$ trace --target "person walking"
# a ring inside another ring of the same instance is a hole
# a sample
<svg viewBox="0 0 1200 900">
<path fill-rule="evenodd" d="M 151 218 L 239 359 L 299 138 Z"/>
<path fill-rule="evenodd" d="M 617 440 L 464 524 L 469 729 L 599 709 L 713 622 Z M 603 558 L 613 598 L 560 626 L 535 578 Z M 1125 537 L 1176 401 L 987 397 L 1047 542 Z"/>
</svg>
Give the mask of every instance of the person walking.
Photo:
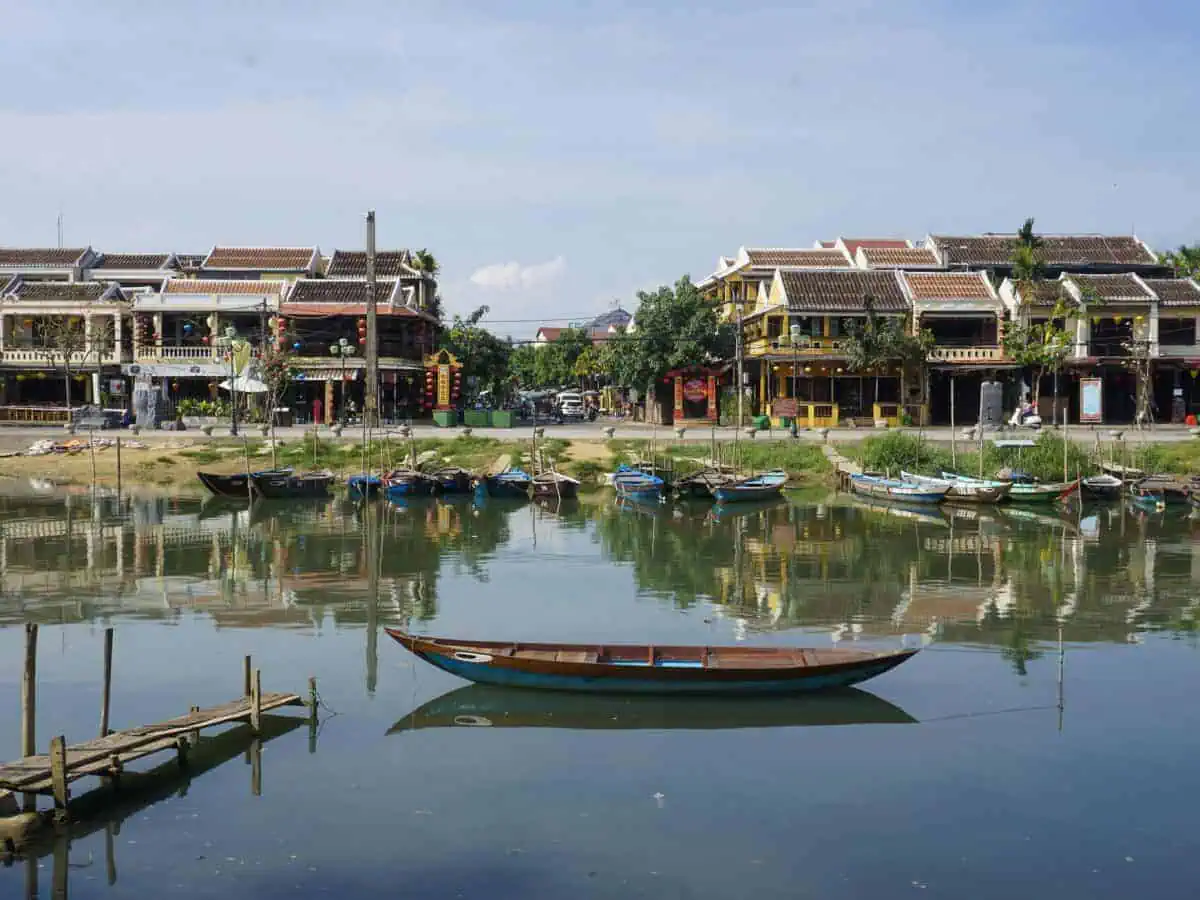
<svg viewBox="0 0 1200 900">
<path fill-rule="evenodd" d="M 312 410 L 313 424 L 318 427 L 323 422 L 322 418 L 323 406 L 320 396 L 315 396 L 312 402 Z"/>
</svg>

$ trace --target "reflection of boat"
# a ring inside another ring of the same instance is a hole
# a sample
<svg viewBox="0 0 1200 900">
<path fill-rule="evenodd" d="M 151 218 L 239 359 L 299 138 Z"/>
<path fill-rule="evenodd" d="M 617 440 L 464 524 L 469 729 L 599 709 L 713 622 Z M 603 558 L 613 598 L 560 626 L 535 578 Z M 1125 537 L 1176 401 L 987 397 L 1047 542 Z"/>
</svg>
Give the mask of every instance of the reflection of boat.
<svg viewBox="0 0 1200 900">
<path fill-rule="evenodd" d="M 760 474 L 716 487 L 714 493 L 718 503 L 742 502 L 778 497 L 787 480 L 787 474 L 780 470 Z"/>
<path fill-rule="evenodd" d="M 332 473 L 324 472 L 295 474 L 285 473 L 252 473 L 250 477 L 252 490 L 256 496 L 274 499 L 286 499 L 320 497 L 328 496 L 328 489 L 334 478 Z"/>
<path fill-rule="evenodd" d="M 250 495 L 249 483 L 252 475 L 286 475 L 292 473 L 290 468 L 275 469 L 251 473 L 220 474 L 197 471 L 197 476 L 203 485 L 215 496 L 239 499 L 247 499 Z"/>
<path fill-rule="evenodd" d="M 874 476 L 856 474 L 851 476 L 850 486 L 857 493 L 878 499 L 921 504 L 937 504 L 943 499 L 949 490 L 949 485 L 945 484 L 935 487 L 925 487 L 906 482 L 890 480 Z"/>
<path fill-rule="evenodd" d="M 224 516 L 247 510 L 249 502 L 248 497 L 233 498 L 221 496 L 214 496 L 204 501 L 197 515 L 198 520 L 205 520 Z"/>
<path fill-rule="evenodd" d="M 716 694 L 729 695 L 802 692 L 850 686 L 888 671 L 915 655 L 919 650 L 873 651 L 844 648 L 828 649 L 740 646 L 723 647 L 539 643 L 475 641 L 417 636 L 387 627 L 388 634 L 427 663 L 477 683 L 555 690 L 607 693 Z"/>
<path fill-rule="evenodd" d="M 385 480 L 385 493 L 389 499 L 408 496 L 429 496 L 433 494 L 436 488 L 436 483 L 431 476 L 415 469 L 398 469 L 391 472 Z"/>
<path fill-rule="evenodd" d="M 532 481 L 531 476 L 520 468 L 509 468 L 495 475 L 487 475 L 483 482 L 489 495 L 493 497 L 527 497 Z"/>
<path fill-rule="evenodd" d="M 902 502 L 883 500 L 868 496 L 859 496 L 851 495 L 851 502 L 856 507 L 889 516 L 944 526 L 948 525 L 948 521 L 945 517 L 946 511 L 942 506 L 934 504 L 919 504 L 907 505 Z"/>
<path fill-rule="evenodd" d="M 579 510 L 579 502 L 577 497 L 558 496 L 552 495 L 534 495 L 534 502 L 548 512 L 560 515 L 568 515 Z"/>
<path fill-rule="evenodd" d="M 347 480 L 347 487 L 349 495 L 356 498 L 374 498 L 378 496 L 383 485 L 383 479 L 378 476 L 360 474 L 351 476 Z"/>
<path fill-rule="evenodd" d="M 540 728 L 583 730 L 702 730 L 866 724 L 912 724 L 916 722 L 908 713 L 887 701 L 859 689 L 849 688 L 793 698 L 749 697 L 732 704 L 721 698 L 590 695 L 523 691 L 477 684 L 456 689 L 430 700 L 396 722 L 387 734 L 431 728 L 462 727 Z"/>
<path fill-rule="evenodd" d="M 556 497 L 573 498 L 577 496 L 580 481 L 558 472 L 547 472 L 536 476 L 532 480 L 533 493 L 535 497 Z"/>
<path fill-rule="evenodd" d="M 947 477 L 947 473 L 943 473 L 943 477 L 938 478 L 901 471 L 902 480 L 923 487 L 937 488 L 945 485 L 949 488 L 945 496 L 946 500 L 975 503 L 998 503 L 1007 497 L 1011 488 L 1011 484 L 999 482 L 983 482 L 952 477 Z"/>
<path fill-rule="evenodd" d="M 728 521 L 738 517 L 755 515 L 765 510 L 786 506 L 788 501 L 782 495 L 769 498 L 732 504 L 716 504 L 711 507 L 710 514 L 715 521 Z"/>
<path fill-rule="evenodd" d="M 1084 496 L 1094 499 L 1115 499 L 1119 497 L 1124 484 L 1121 479 L 1109 474 L 1103 474 L 1083 478 L 1081 482 L 1081 490 Z"/>
</svg>

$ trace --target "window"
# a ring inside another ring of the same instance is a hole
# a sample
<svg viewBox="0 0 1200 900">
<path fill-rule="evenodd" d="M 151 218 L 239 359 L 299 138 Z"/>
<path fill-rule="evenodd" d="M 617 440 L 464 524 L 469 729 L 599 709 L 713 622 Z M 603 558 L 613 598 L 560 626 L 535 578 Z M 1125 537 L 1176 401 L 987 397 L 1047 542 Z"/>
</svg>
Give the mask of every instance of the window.
<svg viewBox="0 0 1200 900">
<path fill-rule="evenodd" d="M 1159 318 L 1159 344 L 1166 346 L 1193 346 L 1196 342 L 1196 318 Z"/>
<path fill-rule="evenodd" d="M 767 335 L 769 339 L 774 339 L 780 337 L 782 330 L 782 318 L 775 316 L 771 316 L 767 321 L 768 330 Z"/>
</svg>

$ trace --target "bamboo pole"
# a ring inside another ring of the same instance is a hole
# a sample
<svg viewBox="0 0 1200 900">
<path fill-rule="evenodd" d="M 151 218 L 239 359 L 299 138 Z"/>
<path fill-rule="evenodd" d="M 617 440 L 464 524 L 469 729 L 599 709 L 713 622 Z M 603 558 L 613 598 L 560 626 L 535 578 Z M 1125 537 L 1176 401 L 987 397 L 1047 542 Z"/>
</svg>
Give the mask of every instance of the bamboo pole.
<svg viewBox="0 0 1200 900">
<path fill-rule="evenodd" d="M 109 733 L 112 669 L 112 660 L 114 629 L 108 626 L 104 633 L 103 664 L 102 702 L 99 736 L 105 738 Z"/>
<path fill-rule="evenodd" d="M 25 654 L 21 700 L 22 726 L 22 757 L 26 758 L 36 754 L 36 676 L 38 624 L 27 624 L 25 631 Z M 35 793 L 24 794 L 24 807 L 26 811 L 36 810 L 37 799 Z"/>
<path fill-rule="evenodd" d="M 121 438 L 118 436 L 115 443 L 116 459 L 116 470 L 117 488 L 118 500 L 122 492 L 122 467 L 121 444 Z"/>
</svg>

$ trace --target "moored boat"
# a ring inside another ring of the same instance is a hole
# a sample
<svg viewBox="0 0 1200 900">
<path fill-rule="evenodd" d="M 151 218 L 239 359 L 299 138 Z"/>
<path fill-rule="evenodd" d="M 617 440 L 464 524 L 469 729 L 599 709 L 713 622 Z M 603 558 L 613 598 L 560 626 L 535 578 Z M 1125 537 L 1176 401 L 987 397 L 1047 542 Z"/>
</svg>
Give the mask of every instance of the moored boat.
<svg viewBox="0 0 1200 900">
<path fill-rule="evenodd" d="M 288 499 L 322 497 L 328 496 L 329 486 L 334 482 L 334 474 L 327 472 L 298 473 L 252 473 L 250 477 L 252 495 L 272 499 Z"/>
<path fill-rule="evenodd" d="M 974 481 L 960 478 L 944 472 L 941 478 L 922 475 L 901 471 L 901 480 L 923 487 L 937 487 L 945 485 L 948 489 L 945 499 L 963 502 L 980 503 L 999 503 L 1007 497 L 1011 488 L 1011 484 L 998 482 Z"/>
<path fill-rule="evenodd" d="M 399 469 L 391 472 L 384 481 L 385 485 L 384 490 L 387 496 L 392 499 L 413 496 L 429 496 L 435 492 L 437 485 L 433 478 L 429 475 L 416 469 Z"/>
<path fill-rule="evenodd" d="M 631 469 L 619 470 L 612 475 L 612 484 L 619 495 L 636 497 L 645 499 L 661 497 L 664 486 L 663 479 L 655 475 Z"/>
<path fill-rule="evenodd" d="M 1093 499 L 1114 499 L 1119 497 L 1124 487 L 1123 480 L 1111 474 L 1101 474 L 1083 478 L 1081 482 L 1081 491 L 1083 495 Z"/>
<path fill-rule="evenodd" d="M 520 468 L 509 468 L 497 474 L 484 476 L 483 483 L 489 496 L 496 497 L 528 497 L 532 481 L 531 476 Z"/>
<path fill-rule="evenodd" d="M 919 486 L 908 482 L 896 481 L 864 474 L 853 474 L 850 480 L 851 489 L 855 492 L 867 496 L 906 503 L 934 504 L 942 501 L 950 489 L 948 484 L 932 487 Z"/>
<path fill-rule="evenodd" d="M 436 490 L 443 494 L 463 494 L 472 491 L 475 480 L 475 476 L 470 472 L 460 467 L 450 466 L 431 471 L 428 475 L 434 481 Z"/>
<path fill-rule="evenodd" d="M 252 473 L 218 474 L 198 471 L 197 476 L 203 485 L 215 496 L 240 499 L 247 499 L 250 495 L 250 481 L 251 475 L 270 475 L 274 474 L 283 475 L 290 474 L 292 470 L 289 467 Z"/>
<path fill-rule="evenodd" d="M 347 490 L 349 495 L 354 498 L 375 498 L 380 494 L 384 481 L 380 476 L 365 474 L 359 474 L 348 477 L 347 482 Z"/>
<path fill-rule="evenodd" d="M 674 488 L 678 495 L 682 497 L 696 499 L 715 499 L 715 489 L 738 480 L 733 474 L 713 468 L 706 468 L 675 480 Z"/>
<path fill-rule="evenodd" d="M 616 645 L 475 641 L 417 636 L 398 629 L 386 628 L 388 634 L 420 658 L 441 669 L 476 683 L 579 692 L 651 694 L 784 694 L 850 686 L 886 672 L 915 655 L 918 650 L 876 651 L 846 648 L 822 649 L 773 647 Z"/>
<path fill-rule="evenodd" d="M 1014 482 L 1008 498 L 1013 502 L 1038 503 L 1048 503 L 1066 499 L 1080 489 L 1080 480 L 1066 482 Z"/>
<path fill-rule="evenodd" d="M 779 496 L 788 478 L 787 474 L 780 470 L 775 470 L 725 484 L 716 487 L 713 492 L 718 503 L 726 503 L 768 499 Z"/>
<path fill-rule="evenodd" d="M 1193 483 L 1168 475 L 1151 475 L 1137 480 L 1130 485 L 1130 494 L 1135 500 L 1152 501 L 1164 504 L 1186 503 L 1195 486 Z"/>
<path fill-rule="evenodd" d="M 577 497 L 580 481 L 558 472 L 547 472 L 536 476 L 532 480 L 533 493 L 535 497 L 555 497 L 572 498 Z"/>
</svg>

